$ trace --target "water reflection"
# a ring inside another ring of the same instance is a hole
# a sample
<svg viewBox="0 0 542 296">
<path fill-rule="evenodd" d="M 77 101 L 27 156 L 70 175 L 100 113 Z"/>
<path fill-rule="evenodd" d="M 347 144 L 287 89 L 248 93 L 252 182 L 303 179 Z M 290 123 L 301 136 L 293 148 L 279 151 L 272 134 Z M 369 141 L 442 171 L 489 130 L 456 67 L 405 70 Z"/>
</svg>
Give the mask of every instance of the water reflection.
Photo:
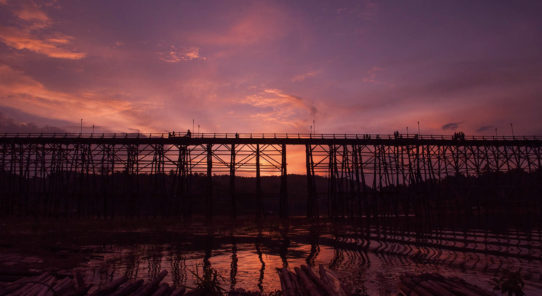
<svg viewBox="0 0 542 296">
<path fill-rule="evenodd" d="M 388 222 L 384 223 L 352 223 L 348 222 L 318 223 L 301 223 L 283 220 L 281 223 L 265 223 L 222 226 L 196 226 L 187 230 L 178 230 L 150 240 L 139 241 L 128 244 L 108 244 L 101 246 L 87 246 L 94 250 L 94 256 L 86 267 L 87 279 L 99 287 L 107 281 L 122 275 L 132 278 L 145 279 L 155 278 L 165 268 L 169 273 L 165 281 L 176 286 L 194 287 L 196 276 L 208 274 L 214 270 L 218 271 L 223 288 L 230 289 L 242 288 L 250 291 L 270 292 L 281 288 L 275 269 L 285 267 L 293 268 L 303 264 L 311 266 L 326 265 L 337 273 L 348 286 L 367 291 L 370 295 L 394 293 L 396 280 L 403 273 L 438 272 L 447 276 L 457 276 L 491 290 L 489 280 L 503 270 L 516 271 L 520 269 L 528 289 L 537 292 L 542 282 L 542 236 L 539 228 L 512 229 L 466 228 L 449 226 L 429 227 L 415 223 Z"/>
<path fill-rule="evenodd" d="M 307 258 L 306 259 L 307 264 L 310 266 L 314 266 L 315 264 L 315 260 L 318 255 L 320 251 L 319 240 L 320 226 L 317 224 L 312 224 L 310 227 L 310 233 L 309 238 L 311 247 L 310 252 Z"/>
<path fill-rule="evenodd" d="M 280 257 L 282 261 L 282 268 L 287 268 L 288 266 L 287 255 L 288 257 L 288 250 L 290 246 L 290 240 L 288 235 L 289 231 L 289 221 L 283 221 L 280 228 L 280 232 L 282 240 L 280 250 Z"/>
<path fill-rule="evenodd" d="M 263 293 L 263 284 L 265 273 L 265 262 L 263 259 L 262 245 L 263 241 L 262 229 L 261 225 L 258 225 L 258 234 L 256 238 L 255 246 L 256 252 L 258 256 L 258 259 L 261 265 L 259 272 L 258 284 L 257 284 L 259 292 Z"/>
<path fill-rule="evenodd" d="M 186 286 L 187 275 L 186 272 L 186 260 L 184 256 L 180 253 L 179 254 L 175 254 L 171 255 L 170 264 L 170 268 L 172 277 L 172 281 L 175 286 Z"/>
<path fill-rule="evenodd" d="M 230 282 L 230 290 L 235 290 L 236 283 L 237 269 L 238 260 L 237 253 L 237 245 L 234 234 L 233 233 L 234 230 L 232 228 L 232 234 L 231 238 L 232 242 L 232 250 L 231 261 Z"/>
</svg>

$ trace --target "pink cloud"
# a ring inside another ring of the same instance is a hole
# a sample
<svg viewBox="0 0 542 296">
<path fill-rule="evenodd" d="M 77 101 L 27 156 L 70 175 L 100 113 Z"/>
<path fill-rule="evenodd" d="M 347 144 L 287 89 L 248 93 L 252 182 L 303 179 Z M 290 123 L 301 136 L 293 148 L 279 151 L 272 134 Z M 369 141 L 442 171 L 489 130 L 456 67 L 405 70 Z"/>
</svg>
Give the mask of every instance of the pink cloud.
<svg viewBox="0 0 542 296">
<path fill-rule="evenodd" d="M 254 2 L 241 17 L 233 20 L 229 25 L 218 31 L 196 31 L 189 34 L 189 39 L 197 44 L 208 45 L 231 46 L 247 46 L 274 40 L 285 35 L 292 22 L 278 6 L 272 6 L 268 3 Z"/>
<path fill-rule="evenodd" d="M 5 65 L 0 65 L 0 105 L 17 109 L 30 114 L 49 118 L 70 121 L 78 121 L 79 118 L 83 118 L 87 121 L 100 125 L 122 130 L 130 128 L 142 130 L 151 130 L 151 123 L 145 119 L 144 113 L 148 110 L 152 110 L 158 107 L 159 103 L 149 101 L 136 103 L 129 100 L 129 95 L 101 90 L 87 90 L 76 93 L 69 93 L 52 90 L 22 72 Z"/>
<path fill-rule="evenodd" d="M 207 58 L 199 55 L 200 48 L 195 47 L 191 47 L 182 49 L 178 49 L 172 45 L 166 53 L 160 53 L 160 60 L 169 63 L 176 63 L 184 61 L 199 60 L 206 60 Z"/>
<path fill-rule="evenodd" d="M 50 32 L 43 30 L 50 28 L 52 21 L 45 12 L 40 9 L 34 2 L 28 2 L 18 9 L 12 9 L 13 13 L 20 21 L 18 26 L 4 26 L 0 27 L 0 41 L 8 46 L 18 50 L 25 50 L 45 55 L 52 58 L 78 60 L 84 58 L 87 54 L 72 49 L 66 48 L 74 37 L 55 32 Z"/>
<path fill-rule="evenodd" d="M 378 72 L 384 71 L 384 68 L 375 66 L 373 67 L 367 71 L 367 75 L 361 79 L 365 83 L 377 83 L 376 77 Z"/>
<path fill-rule="evenodd" d="M 278 89 L 273 89 L 269 88 L 248 96 L 239 101 L 239 103 L 248 105 L 254 107 L 255 111 L 247 111 L 246 114 L 238 115 L 248 118 L 251 126 L 259 126 L 267 130 L 296 131 L 307 131 L 311 122 L 317 112 L 317 108 L 310 102 L 300 97 L 288 94 Z"/>
<path fill-rule="evenodd" d="M 314 77 L 321 73 L 323 71 L 319 70 L 315 70 L 317 71 L 311 71 L 294 76 L 291 80 L 293 82 L 298 82 L 303 81 L 309 78 Z"/>
<path fill-rule="evenodd" d="M 46 23 L 51 22 L 49 18 L 43 11 L 38 8 L 36 4 L 35 4 L 31 2 L 25 5 L 20 9 L 15 10 L 14 13 L 17 17 L 23 20 L 31 22 L 37 21 Z"/>
<path fill-rule="evenodd" d="M 30 32 L 13 27 L 0 27 L 0 40 L 7 45 L 18 50 L 27 50 L 48 56 L 53 58 L 77 60 L 84 58 L 87 54 L 79 52 L 64 48 L 60 46 L 69 43 L 69 38 L 52 38 L 42 39 L 38 36 Z"/>
</svg>

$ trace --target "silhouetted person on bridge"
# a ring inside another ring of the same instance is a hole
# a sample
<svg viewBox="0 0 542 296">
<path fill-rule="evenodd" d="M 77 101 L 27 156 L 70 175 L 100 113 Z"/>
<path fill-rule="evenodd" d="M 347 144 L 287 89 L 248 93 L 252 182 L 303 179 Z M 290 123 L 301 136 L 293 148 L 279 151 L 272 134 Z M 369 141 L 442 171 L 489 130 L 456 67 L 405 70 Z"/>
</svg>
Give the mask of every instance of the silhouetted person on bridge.
<svg viewBox="0 0 542 296">
<path fill-rule="evenodd" d="M 186 135 L 186 137 L 190 138 L 191 136 L 191 132 L 188 128 Z"/>
</svg>

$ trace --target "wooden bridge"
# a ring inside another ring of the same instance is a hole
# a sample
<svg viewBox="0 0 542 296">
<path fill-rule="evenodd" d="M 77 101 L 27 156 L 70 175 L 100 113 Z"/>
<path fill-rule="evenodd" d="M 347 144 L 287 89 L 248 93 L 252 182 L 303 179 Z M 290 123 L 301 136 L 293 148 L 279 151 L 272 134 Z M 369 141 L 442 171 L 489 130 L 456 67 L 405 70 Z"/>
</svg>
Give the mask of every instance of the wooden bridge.
<svg viewBox="0 0 542 296">
<path fill-rule="evenodd" d="M 460 133 L 450 136 L 393 134 L 389 135 L 359 134 L 296 134 L 170 133 L 160 134 L 0 134 L 0 188 L 4 206 L 0 207 L 3 214 L 8 215 L 36 213 L 28 207 L 62 209 L 64 200 L 73 197 L 78 205 L 64 206 L 64 211 L 82 212 L 80 203 L 83 195 L 100 195 L 103 200 L 103 215 L 111 205 L 109 200 L 120 194 L 131 195 L 137 194 L 140 179 L 136 176 L 152 176 L 153 194 L 168 196 L 169 203 L 159 205 L 168 209 L 174 216 L 188 207 L 186 197 L 191 195 L 192 182 L 195 177 L 205 179 L 205 203 L 209 215 L 213 214 L 213 175 L 229 175 L 229 190 L 232 214 L 237 215 L 236 175 L 255 177 L 255 198 L 259 201 L 260 214 L 265 210 L 262 202 L 262 175 L 280 175 L 279 213 L 283 216 L 288 216 L 288 179 L 287 146 L 304 146 L 306 169 L 306 216 L 319 215 L 316 184 L 317 175 L 327 179 L 327 209 L 330 216 L 339 212 L 346 216 L 367 215 L 378 212 L 382 207 L 379 203 L 388 200 L 388 196 L 405 194 L 401 188 L 418 188 L 417 184 L 436 187 L 447 178 L 454 176 L 468 178 L 507 172 L 541 173 L 542 137 L 467 137 Z M 398 201 L 386 202 L 385 208 L 397 210 Z"/>
</svg>

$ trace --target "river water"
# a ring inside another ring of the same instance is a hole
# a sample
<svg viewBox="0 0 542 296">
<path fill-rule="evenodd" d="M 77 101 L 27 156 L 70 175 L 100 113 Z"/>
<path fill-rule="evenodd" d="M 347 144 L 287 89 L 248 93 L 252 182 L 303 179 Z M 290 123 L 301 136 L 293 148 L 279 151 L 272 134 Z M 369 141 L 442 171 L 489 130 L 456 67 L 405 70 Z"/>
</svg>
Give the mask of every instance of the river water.
<svg viewBox="0 0 542 296">
<path fill-rule="evenodd" d="M 162 231 L 143 229 L 129 233 L 130 239 L 122 239 L 129 234 L 119 233 L 117 241 L 82 246 L 92 253 L 91 260 L 79 266 L 85 273 L 87 281 L 94 283 L 98 287 L 109 281 L 122 275 L 139 279 L 151 279 L 163 270 L 169 271 L 164 281 L 179 286 L 194 287 L 196 278 L 202 276 L 205 271 L 217 270 L 222 287 L 227 290 L 239 288 L 267 293 L 280 289 L 280 282 L 276 270 L 285 266 L 292 268 L 305 264 L 315 267 L 323 264 L 334 270 L 347 286 L 370 295 L 388 295 L 396 293 L 399 277 L 406 273 L 417 274 L 431 272 L 437 272 L 445 276 L 456 276 L 488 290 L 492 290 L 491 280 L 505 271 L 520 271 L 525 283 L 525 292 L 529 295 L 542 295 L 542 233 L 540 229 L 501 227 L 497 229 L 433 224 L 391 219 L 383 222 L 351 221 L 332 221 L 308 222 L 302 220 L 233 223 L 192 224 L 171 230 L 166 225 Z"/>
</svg>

